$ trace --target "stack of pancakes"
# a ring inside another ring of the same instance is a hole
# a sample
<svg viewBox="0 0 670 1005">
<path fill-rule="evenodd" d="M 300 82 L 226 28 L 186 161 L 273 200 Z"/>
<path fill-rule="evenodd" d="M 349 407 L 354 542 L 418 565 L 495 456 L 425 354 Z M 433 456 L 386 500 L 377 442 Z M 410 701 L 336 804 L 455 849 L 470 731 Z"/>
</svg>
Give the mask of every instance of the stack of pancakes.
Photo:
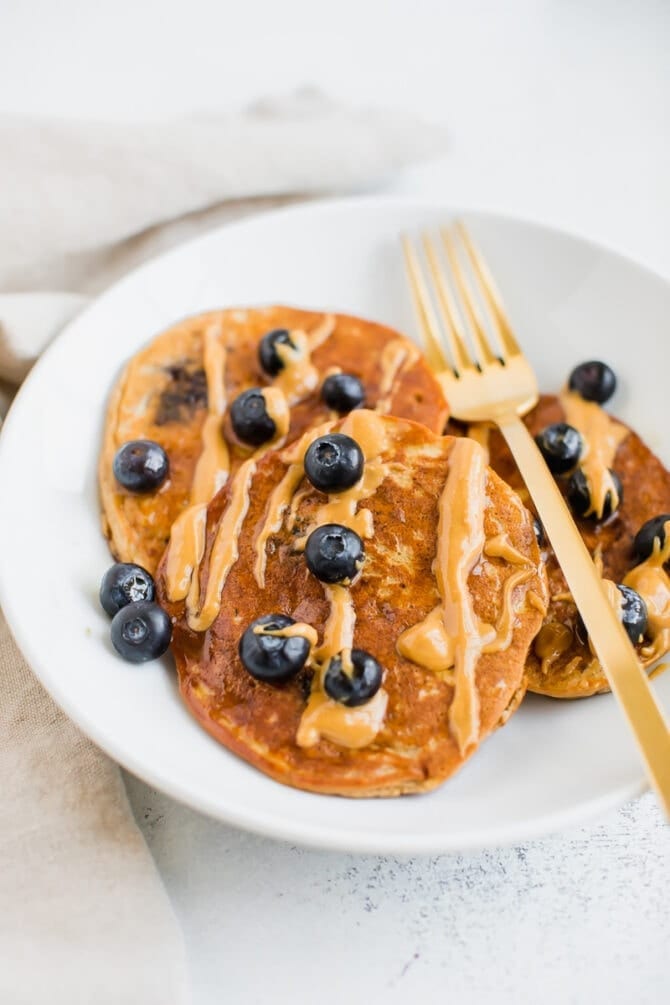
<svg viewBox="0 0 670 1005">
<path fill-rule="evenodd" d="M 275 307 L 212 312 L 187 319 L 159 336 L 131 360 L 114 389 L 109 406 L 99 470 L 104 529 L 116 558 L 140 564 L 156 575 L 158 597 L 174 622 L 172 645 L 184 701 L 201 724 L 224 745 L 277 780 L 311 791 L 356 796 L 383 796 L 431 789 L 451 775 L 518 706 L 527 689 L 569 698 L 605 689 L 602 672 L 577 628 L 577 617 L 549 545 L 539 542 L 523 484 L 499 437 L 492 433 L 486 448 L 447 423 L 449 410 L 440 385 L 414 344 L 391 329 L 352 317 Z M 580 523 L 590 549 L 601 548 L 604 573 L 618 582 L 632 565 L 632 537 L 647 518 L 670 509 L 670 475 L 632 432 L 620 444 L 616 467 L 625 486 L 618 517 L 604 526 Z M 252 677 L 239 658 L 239 640 L 255 619 L 268 613 L 288 615 L 312 640 L 309 659 L 299 673 L 280 684 Z M 365 540 L 365 561 L 354 581 L 333 587 L 318 580 L 305 565 L 304 541 L 335 504 Z M 315 488 L 304 473 L 304 453 L 316 437 L 340 432 L 352 437 L 362 447 L 366 472 L 360 485 L 334 499 Z M 349 709 L 322 692 L 326 660 L 353 648 L 370 653 L 383 669 L 382 688 L 370 702 Z M 154 494 L 130 494 L 114 481 L 112 462 L 117 449 L 134 438 L 155 440 L 169 455 L 170 477 Z M 256 448 L 238 440 L 230 421 L 230 404 L 251 386 L 279 392 L 281 418 L 274 441 Z M 355 374 L 365 388 L 365 405 L 343 416 L 333 412 L 320 395 L 324 379 L 335 373 Z M 302 350 L 273 377 L 260 366 L 258 348 L 265 333 L 281 327 Z M 532 644 L 547 622 L 570 627 L 570 642 L 554 659 L 540 658 Z M 527 419 L 534 431 L 561 417 L 559 400 L 545 397 Z M 649 473 L 643 490 L 635 474 L 642 464 Z M 198 526 L 200 537 L 186 548 L 187 531 Z"/>
</svg>

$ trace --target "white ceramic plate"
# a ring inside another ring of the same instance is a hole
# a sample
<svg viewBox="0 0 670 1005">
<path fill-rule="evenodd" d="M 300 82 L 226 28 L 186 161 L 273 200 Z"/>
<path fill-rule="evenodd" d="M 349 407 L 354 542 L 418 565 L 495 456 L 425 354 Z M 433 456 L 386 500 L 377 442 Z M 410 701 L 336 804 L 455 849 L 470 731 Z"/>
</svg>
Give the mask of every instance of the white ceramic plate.
<svg viewBox="0 0 670 1005">
<path fill-rule="evenodd" d="M 348 800 L 307 794 L 278 785 L 225 751 L 197 725 L 180 702 L 170 660 L 138 667 L 122 662 L 110 648 L 108 620 L 97 604 L 98 580 L 111 561 L 100 533 L 95 474 L 105 400 L 120 366 L 151 336 L 181 316 L 225 305 L 282 302 L 357 313 L 412 332 L 414 324 L 401 263 L 398 233 L 449 220 L 448 208 L 379 198 L 317 204 L 276 212 L 213 232 L 142 267 L 109 290 L 66 329 L 32 371 L 8 417 L 0 441 L 0 599 L 16 639 L 39 678 L 70 717 L 111 756 L 146 781 L 190 805 L 225 821 L 292 841 L 349 850 L 407 853 L 467 848 L 516 841 L 577 822 L 642 791 L 644 783 L 638 757 L 611 695 L 569 703 L 529 696 L 507 727 L 492 737 L 458 775 L 433 794 L 394 800 Z M 667 420 L 667 369 L 664 365 L 670 309 L 670 286 L 647 271 L 599 247 L 555 231 L 511 219 L 465 214 L 501 284 L 513 322 L 545 389 L 556 390 L 574 364 L 592 356 L 608 359 L 621 379 L 614 407 L 670 462 L 669 447 L 660 440 Z M 655 685 L 670 705 L 670 673 Z"/>
</svg>

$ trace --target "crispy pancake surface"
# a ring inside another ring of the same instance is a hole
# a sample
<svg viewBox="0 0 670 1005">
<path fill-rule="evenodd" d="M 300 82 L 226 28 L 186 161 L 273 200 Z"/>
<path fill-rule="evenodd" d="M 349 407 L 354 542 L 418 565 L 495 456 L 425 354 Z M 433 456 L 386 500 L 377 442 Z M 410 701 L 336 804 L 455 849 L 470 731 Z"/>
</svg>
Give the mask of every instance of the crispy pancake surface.
<svg viewBox="0 0 670 1005">
<path fill-rule="evenodd" d="M 258 361 L 258 344 L 264 334 L 278 328 L 304 332 L 308 340 L 313 333 L 326 332 L 326 337 L 316 339 L 307 359 L 314 372 L 314 388 L 305 387 L 290 407 L 290 425 L 284 442 L 289 443 L 310 427 L 334 417 L 320 397 L 320 387 L 326 374 L 341 371 L 359 376 L 366 390 L 366 406 L 424 423 L 433 431 L 443 431 L 448 409 L 439 385 L 417 348 L 403 336 L 382 325 L 343 315 L 332 315 L 277 306 L 263 308 L 222 310 L 187 318 L 161 334 L 131 360 L 117 382 L 109 402 L 99 469 L 99 478 L 104 530 L 113 553 L 119 560 L 137 562 L 153 573 L 168 541 L 172 524 L 188 505 L 196 466 L 203 449 L 202 432 L 208 412 L 208 375 L 205 370 L 205 341 L 211 331 L 225 349 L 221 391 L 225 407 L 242 391 L 254 386 L 270 387 L 278 382 L 264 373 Z M 112 460 L 119 447 L 130 440 L 145 438 L 158 442 L 168 452 L 170 477 L 157 492 L 141 496 L 123 491 L 112 474 Z M 235 438 L 227 413 L 220 424 L 228 447 L 231 473 L 253 452 Z"/>
<path fill-rule="evenodd" d="M 366 464 L 384 465 L 373 491 L 359 501 L 355 514 L 371 522 L 363 568 L 347 591 L 355 619 L 353 645 L 372 654 L 384 669 L 382 688 L 388 700 L 380 727 L 369 743 L 356 750 L 323 736 L 308 745 L 296 742 L 311 694 L 318 685 L 318 669 L 309 663 L 292 680 L 280 685 L 259 682 L 248 673 L 237 654 L 240 638 L 251 622 L 265 613 L 283 613 L 314 628 L 322 645 L 333 613 L 327 587 L 308 571 L 301 545 L 329 498 L 312 487 L 299 469 L 289 507 L 266 540 L 264 586 L 258 580 L 259 547 L 275 492 L 296 462 L 295 448 L 267 454 L 257 462 L 246 493 L 247 509 L 237 537 L 238 556 L 224 582 L 217 614 L 208 630 L 192 631 L 184 603 L 170 603 L 166 595 L 165 558 L 157 574 L 159 597 L 174 619 L 173 647 L 183 698 L 199 722 L 225 746 L 280 782 L 315 792 L 356 796 L 388 796 L 431 789 L 451 775 L 516 707 L 525 688 L 524 667 L 529 645 L 540 626 L 546 603 L 546 581 L 529 513 L 508 486 L 481 461 L 482 506 L 471 518 L 481 526 L 481 544 L 468 571 L 465 603 L 493 651 L 479 650 L 470 684 L 477 708 L 476 733 L 466 744 L 456 741 L 454 729 L 455 694 L 465 683 L 452 669 L 431 670 L 399 654 L 397 645 L 400 635 L 425 620 L 443 601 L 436 574 L 438 564 L 446 578 L 445 551 L 438 552 L 446 521 L 458 519 L 444 501 L 452 465 L 455 480 L 465 482 L 455 467 L 454 438 L 432 435 L 423 425 L 376 415 L 385 444 L 375 459 L 365 447 Z M 199 575 L 200 597 L 207 591 L 218 533 L 233 505 L 235 478 L 212 500 L 207 513 L 207 544 Z M 357 438 L 366 413 L 358 411 L 333 427 Z M 460 541 L 473 531 L 455 522 L 451 563 L 461 553 Z M 450 482 L 456 496 L 464 488 Z"/>
<path fill-rule="evenodd" d="M 628 429 L 617 449 L 612 466 L 619 476 L 623 487 L 623 500 L 616 514 L 603 524 L 577 517 L 576 523 L 591 554 L 602 559 L 603 577 L 619 585 L 638 563 L 633 551 L 633 540 L 640 527 L 651 518 L 670 511 L 670 473 L 634 431 Z M 540 659 L 532 646 L 527 661 L 528 689 L 534 692 L 560 698 L 584 697 L 609 690 L 602 668 L 591 652 L 582 630 L 578 630 L 578 611 L 568 594 L 568 588 L 551 547 L 547 542 L 545 550 L 551 600 L 545 622 L 567 626 L 572 636 L 568 647 L 548 662 Z M 525 504 L 532 508 L 532 504 L 509 450 L 498 432 L 492 429 L 489 439 L 490 463 L 494 470 L 518 492 Z M 524 420 L 534 436 L 550 424 L 565 421 L 565 414 L 559 397 L 545 395 Z M 652 664 L 661 654 L 648 649 L 648 639 L 635 647 L 644 665 Z M 558 483 L 565 494 L 568 479 L 559 479 Z"/>
</svg>

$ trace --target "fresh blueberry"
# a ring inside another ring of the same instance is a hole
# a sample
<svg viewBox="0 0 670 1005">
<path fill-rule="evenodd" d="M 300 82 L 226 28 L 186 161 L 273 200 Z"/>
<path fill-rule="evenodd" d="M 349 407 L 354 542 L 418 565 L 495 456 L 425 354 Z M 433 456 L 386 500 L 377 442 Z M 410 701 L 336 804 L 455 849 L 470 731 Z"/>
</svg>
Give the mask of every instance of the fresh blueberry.
<svg viewBox="0 0 670 1005">
<path fill-rule="evenodd" d="M 363 405 L 365 400 L 365 389 L 359 378 L 350 374 L 341 373 L 332 375 L 326 378 L 322 386 L 321 393 L 322 399 L 328 407 L 342 414 L 346 413 Z"/>
<path fill-rule="evenodd" d="M 537 543 L 540 548 L 543 548 L 546 544 L 546 537 L 543 525 L 537 517 L 533 517 L 533 528 Z"/>
<path fill-rule="evenodd" d="M 290 337 L 289 331 L 285 329 L 277 329 L 269 332 L 264 335 L 259 344 L 258 351 L 259 361 L 264 372 L 270 376 L 275 376 L 284 368 L 285 364 L 278 352 L 276 348 L 277 344 L 286 345 L 295 350 L 295 346 Z"/>
<path fill-rule="evenodd" d="M 617 382 L 615 373 L 608 365 L 600 361 L 588 361 L 577 366 L 572 372 L 569 379 L 569 389 L 578 392 L 585 400 L 603 404 L 611 398 L 616 389 Z"/>
<path fill-rule="evenodd" d="M 150 492 L 159 488 L 169 474 L 169 461 L 165 451 L 157 442 L 142 439 L 128 442 L 117 451 L 113 461 L 113 472 L 116 479 L 127 490 L 138 493 Z"/>
<path fill-rule="evenodd" d="M 249 673 L 256 679 L 272 683 L 281 683 L 296 675 L 304 665 L 309 655 L 310 643 L 305 636 L 286 637 L 255 632 L 254 629 L 261 628 L 265 631 L 279 631 L 296 623 L 293 619 L 281 614 L 269 614 L 256 619 L 245 631 L 239 642 L 239 653 L 241 661 Z"/>
<path fill-rule="evenodd" d="M 583 449 L 583 440 L 577 429 L 565 423 L 560 422 L 548 426 L 535 437 L 536 442 L 550 470 L 557 475 L 564 474 L 576 466 Z"/>
<path fill-rule="evenodd" d="M 636 645 L 640 643 L 647 629 L 648 615 L 646 604 L 640 595 L 629 587 L 622 585 L 617 585 L 617 589 L 621 592 L 622 598 L 620 612 L 622 624 L 632 643 Z M 576 626 L 576 633 L 578 641 L 583 645 L 587 644 L 588 638 L 588 633 L 582 617 L 578 615 Z"/>
<path fill-rule="evenodd" d="M 359 535 L 349 528 L 338 524 L 326 524 L 315 529 L 308 538 L 305 550 L 305 557 L 309 571 L 324 583 L 341 583 L 353 580 L 361 567 L 365 556 L 363 543 Z"/>
<path fill-rule="evenodd" d="M 344 669 L 341 655 L 335 656 L 330 660 L 324 676 L 323 686 L 326 693 L 330 698 L 349 707 L 354 707 L 364 704 L 374 696 L 381 686 L 383 673 L 381 666 L 368 652 L 358 649 L 353 649 L 350 656 L 353 669 L 350 676 Z"/>
<path fill-rule="evenodd" d="M 151 575 L 141 566 L 129 563 L 115 563 L 107 571 L 103 577 L 100 588 L 100 602 L 106 613 L 112 617 L 122 608 L 133 602 L 141 601 L 153 601 L 155 593 L 154 581 Z"/>
<path fill-rule="evenodd" d="M 634 541 L 634 550 L 639 561 L 644 561 L 652 555 L 654 548 L 654 542 L 658 538 L 660 548 L 663 549 L 665 545 L 665 524 L 670 522 L 670 514 L 663 514 L 646 521 L 636 535 Z"/>
<path fill-rule="evenodd" d="M 335 493 L 347 490 L 359 481 L 363 473 L 364 465 L 364 455 L 358 443 L 350 437 L 341 433 L 330 433 L 318 438 L 311 443 L 305 455 L 304 461 L 305 473 L 314 487 L 324 492 Z"/>
<path fill-rule="evenodd" d="M 233 428 L 236 435 L 242 442 L 255 446 L 259 446 L 273 439 L 276 433 L 276 424 L 267 411 L 265 399 L 260 388 L 252 388 L 240 394 L 233 402 L 231 406 L 230 415 Z"/>
<path fill-rule="evenodd" d="M 141 600 L 125 605 L 114 615 L 111 625 L 111 640 L 118 653 L 125 659 L 135 664 L 155 659 L 162 655 L 167 649 L 171 640 L 172 628 L 170 617 L 158 604 L 145 600 Z"/>
<path fill-rule="evenodd" d="M 648 611 L 644 600 L 635 590 L 623 585 L 618 585 L 617 588 L 622 594 L 621 614 L 623 626 L 633 644 L 639 644 L 646 632 L 648 620 Z"/>
<path fill-rule="evenodd" d="M 575 514 L 579 516 L 585 516 L 588 512 L 590 517 L 604 521 L 613 514 L 612 495 L 609 490 L 606 495 L 602 515 L 598 517 L 593 513 L 589 513 L 592 506 L 588 482 L 582 470 L 578 469 L 571 477 L 568 486 L 568 500 Z M 623 488 L 617 473 L 610 469 L 610 474 L 614 482 L 620 505 L 623 499 Z"/>
</svg>

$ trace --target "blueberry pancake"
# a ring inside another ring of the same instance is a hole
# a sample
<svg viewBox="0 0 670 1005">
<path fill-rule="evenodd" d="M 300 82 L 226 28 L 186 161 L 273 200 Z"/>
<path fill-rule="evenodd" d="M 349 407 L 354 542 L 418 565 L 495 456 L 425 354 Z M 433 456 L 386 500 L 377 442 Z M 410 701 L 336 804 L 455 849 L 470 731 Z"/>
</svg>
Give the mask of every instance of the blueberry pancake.
<svg viewBox="0 0 670 1005">
<path fill-rule="evenodd" d="M 361 409 L 307 433 L 289 447 L 247 460 L 207 507 L 206 545 L 185 600 L 170 601 L 171 542 L 158 570 L 157 593 L 174 623 L 172 645 L 184 700 L 199 722 L 221 743 L 278 781 L 310 791 L 351 796 L 390 796 L 434 788 L 452 774 L 516 708 L 525 690 L 524 667 L 529 647 L 546 612 L 546 580 L 531 516 L 511 489 L 486 466 L 485 452 L 474 440 L 434 435 L 423 425 Z"/>
<path fill-rule="evenodd" d="M 576 368 L 565 391 L 559 396 L 544 396 L 525 419 L 569 503 L 586 544 L 602 572 L 606 590 L 645 666 L 650 666 L 670 649 L 670 580 L 666 570 L 670 552 L 670 473 L 637 434 L 600 407 L 614 390 L 615 379 L 607 366 L 593 362 Z M 547 618 L 530 651 L 527 666 L 528 690 L 560 698 L 584 697 L 609 690 L 606 678 L 590 647 L 588 637 L 549 542 L 543 542 L 551 597 Z M 491 467 L 516 490 L 527 505 L 533 506 L 511 455 L 497 430 L 469 430 L 488 443 Z M 589 376 L 596 389 L 582 382 Z"/>
<path fill-rule="evenodd" d="M 114 556 L 154 571 L 171 534 L 192 540 L 191 552 L 201 546 L 205 506 L 230 475 L 251 455 L 293 441 L 307 429 L 362 405 L 422 422 L 435 431 L 443 430 L 448 410 L 441 390 L 417 348 L 408 339 L 387 327 L 353 317 L 304 311 L 286 307 L 216 311 L 188 318 L 158 336 L 130 361 L 115 387 L 109 403 L 99 473 L 104 529 Z M 186 581 L 189 569 L 174 570 L 174 578 Z"/>
</svg>

